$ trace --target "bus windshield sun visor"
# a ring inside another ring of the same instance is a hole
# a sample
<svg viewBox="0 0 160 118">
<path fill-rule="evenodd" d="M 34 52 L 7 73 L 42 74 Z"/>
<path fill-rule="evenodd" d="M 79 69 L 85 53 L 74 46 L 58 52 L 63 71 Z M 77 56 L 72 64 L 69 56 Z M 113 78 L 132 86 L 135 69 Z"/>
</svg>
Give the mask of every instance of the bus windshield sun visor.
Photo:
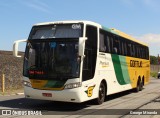
<svg viewBox="0 0 160 118">
<path fill-rule="evenodd" d="M 58 24 L 56 25 L 52 25 L 38 26 L 34 26 L 31 31 L 29 38 L 30 39 L 42 39 L 57 38 L 75 38 L 82 37 L 83 25 L 81 24 L 68 24 L 62 25 Z"/>
</svg>

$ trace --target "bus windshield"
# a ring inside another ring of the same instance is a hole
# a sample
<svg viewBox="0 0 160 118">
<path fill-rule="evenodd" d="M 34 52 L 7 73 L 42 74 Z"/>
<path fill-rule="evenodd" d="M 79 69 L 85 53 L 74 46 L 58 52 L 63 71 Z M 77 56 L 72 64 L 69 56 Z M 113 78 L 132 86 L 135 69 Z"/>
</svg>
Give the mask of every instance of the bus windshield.
<svg viewBox="0 0 160 118">
<path fill-rule="evenodd" d="M 29 39 L 41 39 L 56 38 L 77 38 L 82 37 L 83 25 L 81 24 L 57 24 L 55 25 L 51 25 L 39 26 L 35 26 L 33 27 L 29 37 Z"/>
<path fill-rule="evenodd" d="M 43 39 L 36 40 L 38 39 L 32 40 L 31 40 L 27 43 L 25 55 L 24 64 L 24 76 L 28 77 L 32 79 L 65 79 L 69 78 L 70 79 L 79 77 L 79 73 L 80 59 L 78 55 L 78 39 L 72 39 L 71 38 L 69 42 L 68 39 L 69 41 L 68 37 L 67 39 L 50 39 L 46 40 L 46 39 L 41 40 Z"/>
</svg>

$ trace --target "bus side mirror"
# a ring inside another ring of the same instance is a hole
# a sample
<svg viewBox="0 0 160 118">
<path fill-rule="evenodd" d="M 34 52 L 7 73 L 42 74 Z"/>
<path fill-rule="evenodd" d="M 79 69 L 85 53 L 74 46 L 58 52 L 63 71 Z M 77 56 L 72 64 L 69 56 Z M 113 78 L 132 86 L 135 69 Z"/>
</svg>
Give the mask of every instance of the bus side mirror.
<svg viewBox="0 0 160 118">
<path fill-rule="evenodd" d="M 13 47 L 13 56 L 17 57 L 21 57 L 22 56 L 18 55 L 18 51 L 19 43 L 22 42 L 27 42 L 27 39 L 22 39 L 24 40 L 18 40 L 14 42 Z"/>
<path fill-rule="evenodd" d="M 85 37 L 80 37 L 79 40 L 79 56 L 84 56 L 85 43 L 85 42 L 87 39 L 87 37 L 83 38 Z"/>
</svg>

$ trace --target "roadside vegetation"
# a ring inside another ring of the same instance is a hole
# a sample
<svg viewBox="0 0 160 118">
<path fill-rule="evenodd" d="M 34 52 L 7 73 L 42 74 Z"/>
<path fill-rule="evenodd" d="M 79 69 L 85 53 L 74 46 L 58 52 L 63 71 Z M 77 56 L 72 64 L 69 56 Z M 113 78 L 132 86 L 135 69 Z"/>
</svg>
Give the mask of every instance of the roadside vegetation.
<svg viewBox="0 0 160 118">
<path fill-rule="evenodd" d="M 155 77 L 153 78 L 157 78 L 158 73 L 160 70 L 160 57 L 159 56 L 155 57 L 157 56 L 150 56 L 150 60 L 151 68 L 150 76 Z"/>
<path fill-rule="evenodd" d="M 157 72 L 151 72 L 150 75 L 152 77 L 157 78 L 158 74 Z"/>
</svg>

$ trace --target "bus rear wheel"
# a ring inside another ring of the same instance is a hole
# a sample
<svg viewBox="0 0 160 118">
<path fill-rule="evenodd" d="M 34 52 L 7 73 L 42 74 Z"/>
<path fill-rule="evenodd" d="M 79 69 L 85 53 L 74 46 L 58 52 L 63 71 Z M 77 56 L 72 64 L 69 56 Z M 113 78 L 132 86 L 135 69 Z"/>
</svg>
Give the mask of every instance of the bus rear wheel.
<svg viewBox="0 0 160 118">
<path fill-rule="evenodd" d="M 96 104 L 100 104 L 99 105 L 103 103 L 105 101 L 106 91 L 106 87 L 104 82 L 101 82 L 99 89 L 98 98 L 96 100 Z"/>
<path fill-rule="evenodd" d="M 143 81 L 140 81 L 140 91 L 142 91 L 143 87 Z"/>
<path fill-rule="evenodd" d="M 135 88 L 135 92 L 138 92 L 142 90 L 143 88 L 143 83 L 140 79 L 137 83 L 137 87 Z"/>
</svg>

